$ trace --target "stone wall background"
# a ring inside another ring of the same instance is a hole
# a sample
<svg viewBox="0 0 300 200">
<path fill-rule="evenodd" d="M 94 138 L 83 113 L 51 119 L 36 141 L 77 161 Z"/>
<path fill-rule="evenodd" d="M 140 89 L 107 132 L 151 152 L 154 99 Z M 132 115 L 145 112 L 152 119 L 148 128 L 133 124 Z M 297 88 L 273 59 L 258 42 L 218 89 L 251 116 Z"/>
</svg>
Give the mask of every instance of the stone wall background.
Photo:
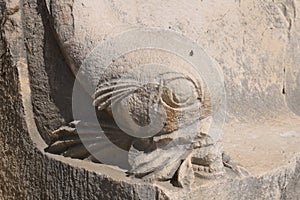
<svg viewBox="0 0 300 200">
<path fill-rule="evenodd" d="M 28 129 L 31 125 L 27 123 L 24 105 L 24 94 L 28 94 L 20 86 L 22 79 L 20 59 L 26 59 L 29 64 L 28 68 L 31 76 L 36 77 L 31 80 L 32 99 L 34 103 L 33 111 L 35 115 L 39 131 L 46 141 L 48 132 L 71 120 L 71 115 L 68 111 L 71 104 L 70 93 L 65 93 L 65 89 L 71 87 L 73 79 L 66 65 L 58 46 L 55 42 L 55 37 L 49 29 L 44 2 L 37 0 L 21 1 L 20 9 L 16 8 L 20 1 L 15 0 L 11 1 L 0 0 L 0 104 L 0 199 L 150 199 L 167 199 L 172 196 L 172 191 L 177 197 L 198 198 L 201 194 L 203 198 L 215 197 L 217 199 L 249 199 L 253 198 L 270 199 L 299 199 L 300 159 L 296 160 L 291 166 L 273 174 L 236 180 L 229 182 L 219 182 L 212 186 L 202 188 L 189 194 L 179 194 L 171 189 L 168 193 L 163 192 L 164 186 L 151 185 L 138 182 L 133 183 L 121 174 L 116 174 L 113 170 L 93 164 L 87 164 L 83 162 L 46 154 L 39 148 L 39 144 L 34 143 Z M 17 45 L 19 41 L 25 42 L 25 49 Z M 21 20 L 21 10 L 23 14 L 24 24 Z M 283 103 L 283 96 L 278 105 Z M 281 88 L 276 89 L 280 94 Z M 282 70 L 280 77 L 284 75 Z"/>
</svg>

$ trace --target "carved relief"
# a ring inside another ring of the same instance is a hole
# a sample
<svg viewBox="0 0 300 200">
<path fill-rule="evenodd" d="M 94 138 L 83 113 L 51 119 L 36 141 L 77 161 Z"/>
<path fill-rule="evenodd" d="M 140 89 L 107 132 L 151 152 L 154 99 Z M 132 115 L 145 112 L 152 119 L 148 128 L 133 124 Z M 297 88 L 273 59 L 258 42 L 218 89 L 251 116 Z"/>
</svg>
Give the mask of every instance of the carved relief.
<svg viewBox="0 0 300 200">
<path fill-rule="evenodd" d="M 149 50 L 145 49 L 128 53 L 112 61 L 110 65 L 101 73 L 95 91 L 92 95 L 94 108 L 103 134 L 100 137 L 97 123 L 86 121 L 74 122 L 68 127 L 63 127 L 53 133 L 53 141 L 46 151 L 70 157 L 102 162 L 100 153 L 107 157 L 112 156 L 111 143 L 128 152 L 128 167 L 120 166 L 128 170 L 127 174 L 147 180 L 172 180 L 173 184 L 182 187 L 192 184 L 194 175 L 198 177 L 210 179 L 220 177 L 224 172 L 221 148 L 219 142 L 214 140 L 209 133 L 213 117 L 213 109 L 210 91 L 205 83 L 189 63 L 173 54 L 162 50 Z M 88 151 L 80 141 L 91 147 Z M 78 127 L 81 133 L 79 138 L 77 131 Z M 105 136 L 110 142 L 104 141 Z"/>
<path fill-rule="evenodd" d="M 76 80 L 73 92 L 78 93 L 76 87 L 82 87 L 90 100 L 81 102 L 81 94 L 73 97 L 74 122 L 53 132 L 51 136 L 52 140 L 46 151 L 52 153 L 61 154 L 67 157 L 77 158 L 117 166 L 126 170 L 128 175 L 146 180 L 170 181 L 175 185 L 181 187 L 191 186 L 195 176 L 210 179 L 220 177 L 225 173 L 224 163 L 226 160 L 226 167 L 235 168 L 239 174 L 245 173 L 235 164 L 231 163 L 227 156 L 224 162 L 220 139 L 223 131 L 217 126 L 222 126 L 224 115 L 224 87 L 217 64 L 195 43 L 183 36 L 169 30 L 149 29 L 138 28 L 106 38 L 87 55 L 81 66 L 73 70 Z M 87 109 L 91 116 L 83 114 Z"/>
</svg>

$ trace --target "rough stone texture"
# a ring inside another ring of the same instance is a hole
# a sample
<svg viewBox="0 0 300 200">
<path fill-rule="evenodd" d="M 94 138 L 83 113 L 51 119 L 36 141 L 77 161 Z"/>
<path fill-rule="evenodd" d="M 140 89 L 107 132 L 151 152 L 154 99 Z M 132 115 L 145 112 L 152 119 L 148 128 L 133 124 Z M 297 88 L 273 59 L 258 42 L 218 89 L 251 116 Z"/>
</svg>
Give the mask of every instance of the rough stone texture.
<svg viewBox="0 0 300 200">
<path fill-rule="evenodd" d="M 20 2 L 14 1 L 10 3 L 1 2 L 1 20 L 4 20 L 2 16 L 10 17 L 15 26 L 11 26 L 10 22 L 5 21 L 1 27 L 1 42 L 3 45 L 1 71 L 1 110 L 0 153 L 1 157 L 0 162 L 1 169 L 0 178 L 0 199 L 145 199 L 150 196 L 160 199 L 166 199 L 164 193 L 155 186 L 147 185 L 143 183 L 135 183 L 135 188 L 130 183 L 129 178 L 127 183 L 121 180 L 124 178 L 124 174 L 117 174 L 109 168 L 105 167 L 99 171 L 97 166 L 89 165 L 91 171 L 83 169 L 81 164 L 70 160 L 67 162 L 43 153 L 42 149 L 46 147 L 38 132 L 34 130 L 33 122 L 31 116 L 33 111 L 27 108 L 31 106 L 30 89 L 27 84 L 29 83 L 27 67 L 27 63 L 21 62 L 25 57 L 23 53 L 25 52 L 21 20 L 21 11 L 18 9 L 9 16 L 5 14 L 18 6 Z M 38 7 L 35 3 L 29 2 L 25 2 L 31 6 Z M 111 176 L 115 176 L 114 180 Z"/>
<path fill-rule="evenodd" d="M 299 39 L 300 35 L 300 24 L 299 11 L 300 13 L 299 1 L 292 2 L 291 0 L 285 7 L 286 12 L 285 13 L 286 18 L 290 21 L 289 38 L 289 42 L 286 61 L 285 72 L 286 79 L 285 84 L 285 91 L 287 99 L 287 103 L 290 109 L 298 115 L 300 114 L 300 109 L 299 104 L 300 94 L 299 90 L 300 80 L 300 67 L 299 69 L 300 61 L 300 57 L 298 53 L 295 53 L 300 51 L 300 44 Z"/>
<path fill-rule="evenodd" d="M 70 70 L 65 63 L 65 61 L 52 33 L 51 27 L 46 17 L 46 7 L 40 0 L 36 3 L 31 1 L 24 1 L 23 8 L 23 15 L 24 37 L 27 53 L 29 68 L 29 72 L 32 77 L 31 82 L 33 109 L 36 119 L 39 123 L 37 125 L 38 129 L 46 143 L 49 143 L 49 132 L 53 131 L 53 128 L 57 128 L 63 124 L 72 120 L 72 89 L 74 81 L 74 77 L 70 74 Z"/>
<path fill-rule="evenodd" d="M 216 59 L 223 68 L 228 98 L 228 122 L 225 126 L 224 146 L 233 158 L 250 171 L 251 176 L 239 179 L 223 179 L 212 181 L 198 179 L 190 191 L 184 191 L 174 187 L 168 183 L 145 183 L 125 177 L 123 173 L 110 167 L 48 154 L 43 151 L 51 131 L 71 120 L 71 115 L 65 107 L 69 105 L 71 94 L 61 94 L 59 88 L 72 87 L 72 79 L 61 55 L 65 57 L 69 65 L 79 62 L 93 45 L 84 48 L 75 45 L 74 51 L 70 46 L 67 52 L 59 52 L 47 21 L 45 5 L 38 0 L 21 1 L 20 9 L 17 9 L 18 1 L 0 1 L 1 35 L 0 52 L 1 56 L 0 77 L 0 168 L 0 199 L 7 199 L 201 199 L 300 199 L 300 185 L 299 134 L 299 118 L 291 113 L 285 104 L 285 100 L 296 114 L 299 110 L 299 84 L 295 82 L 299 68 L 297 64 L 297 24 L 298 15 L 292 13 L 300 8 L 296 1 L 194 1 L 199 7 L 194 6 L 190 3 L 180 3 L 168 0 L 166 4 L 156 1 L 147 1 L 137 9 L 137 13 L 133 13 L 129 10 L 134 2 L 129 1 L 124 5 L 123 1 L 111 1 L 110 5 L 125 24 L 138 23 L 149 26 L 156 25 L 160 20 L 162 26 L 186 33 L 190 37 L 198 40 L 207 52 Z M 149 13 L 156 10 L 149 21 Z M 199 12 L 187 11 L 198 8 Z M 33 103 L 33 110 L 31 106 L 31 94 Z M 36 121 L 38 131 L 34 130 Z M 82 6 L 89 4 L 86 0 Z M 23 14 L 23 22 L 21 18 L 21 10 Z M 82 26 L 89 23 L 83 21 Z M 69 30 L 70 26 L 61 31 Z M 166 15 L 170 16 L 166 18 L 160 17 Z M 29 88 L 29 73 L 31 78 Z M 67 49 L 63 44 L 58 44 Z M 61 78 L 61 73 L 66 75 Z M 190 21 L 185 19 L 196 19 Z"/>
</svg>

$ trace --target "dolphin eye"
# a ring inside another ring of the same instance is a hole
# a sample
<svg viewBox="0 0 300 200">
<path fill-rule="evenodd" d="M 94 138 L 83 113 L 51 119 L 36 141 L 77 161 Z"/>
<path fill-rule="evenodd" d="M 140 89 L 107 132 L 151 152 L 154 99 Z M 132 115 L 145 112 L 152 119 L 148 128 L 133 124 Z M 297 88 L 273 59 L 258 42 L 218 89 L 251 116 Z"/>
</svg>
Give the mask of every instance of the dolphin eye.
<svg viewBox="0 0 300 200">
<path fill-rule="evenodd" d="M 161 98 L 164 103 L 173 108 L 183 108 L 191 106 L 197 102 L 200 97 L 197 91 L 197 87 L 193 81 L 185 77 L 174 77 L 176 78 L 172 78 L 165 81 L 165 85 L 164 85 L 162 94 Z"/>
</svg>

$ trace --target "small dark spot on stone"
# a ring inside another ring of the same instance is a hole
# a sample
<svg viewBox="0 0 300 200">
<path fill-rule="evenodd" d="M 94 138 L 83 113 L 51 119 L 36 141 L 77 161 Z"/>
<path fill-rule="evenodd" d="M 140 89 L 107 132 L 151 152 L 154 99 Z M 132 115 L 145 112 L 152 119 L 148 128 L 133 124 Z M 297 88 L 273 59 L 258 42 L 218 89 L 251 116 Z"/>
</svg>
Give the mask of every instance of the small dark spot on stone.
<svg viewBox="0 0 300 200">
<path fill-rule="evenodd" d="M 1 75 L 2 78 L 6 77 L 6 72 L 2 72 Z"/>
<path fill-rule="evenodd" d="M 191 56 L 195 55 L 194 54 L 193 50 L 191 50 L 189 54 Z"/>
<path fill-rule="evenodd" d="M 173 27 L 169 26 L 169 30 L 170 29 Z"/>
</svg>

